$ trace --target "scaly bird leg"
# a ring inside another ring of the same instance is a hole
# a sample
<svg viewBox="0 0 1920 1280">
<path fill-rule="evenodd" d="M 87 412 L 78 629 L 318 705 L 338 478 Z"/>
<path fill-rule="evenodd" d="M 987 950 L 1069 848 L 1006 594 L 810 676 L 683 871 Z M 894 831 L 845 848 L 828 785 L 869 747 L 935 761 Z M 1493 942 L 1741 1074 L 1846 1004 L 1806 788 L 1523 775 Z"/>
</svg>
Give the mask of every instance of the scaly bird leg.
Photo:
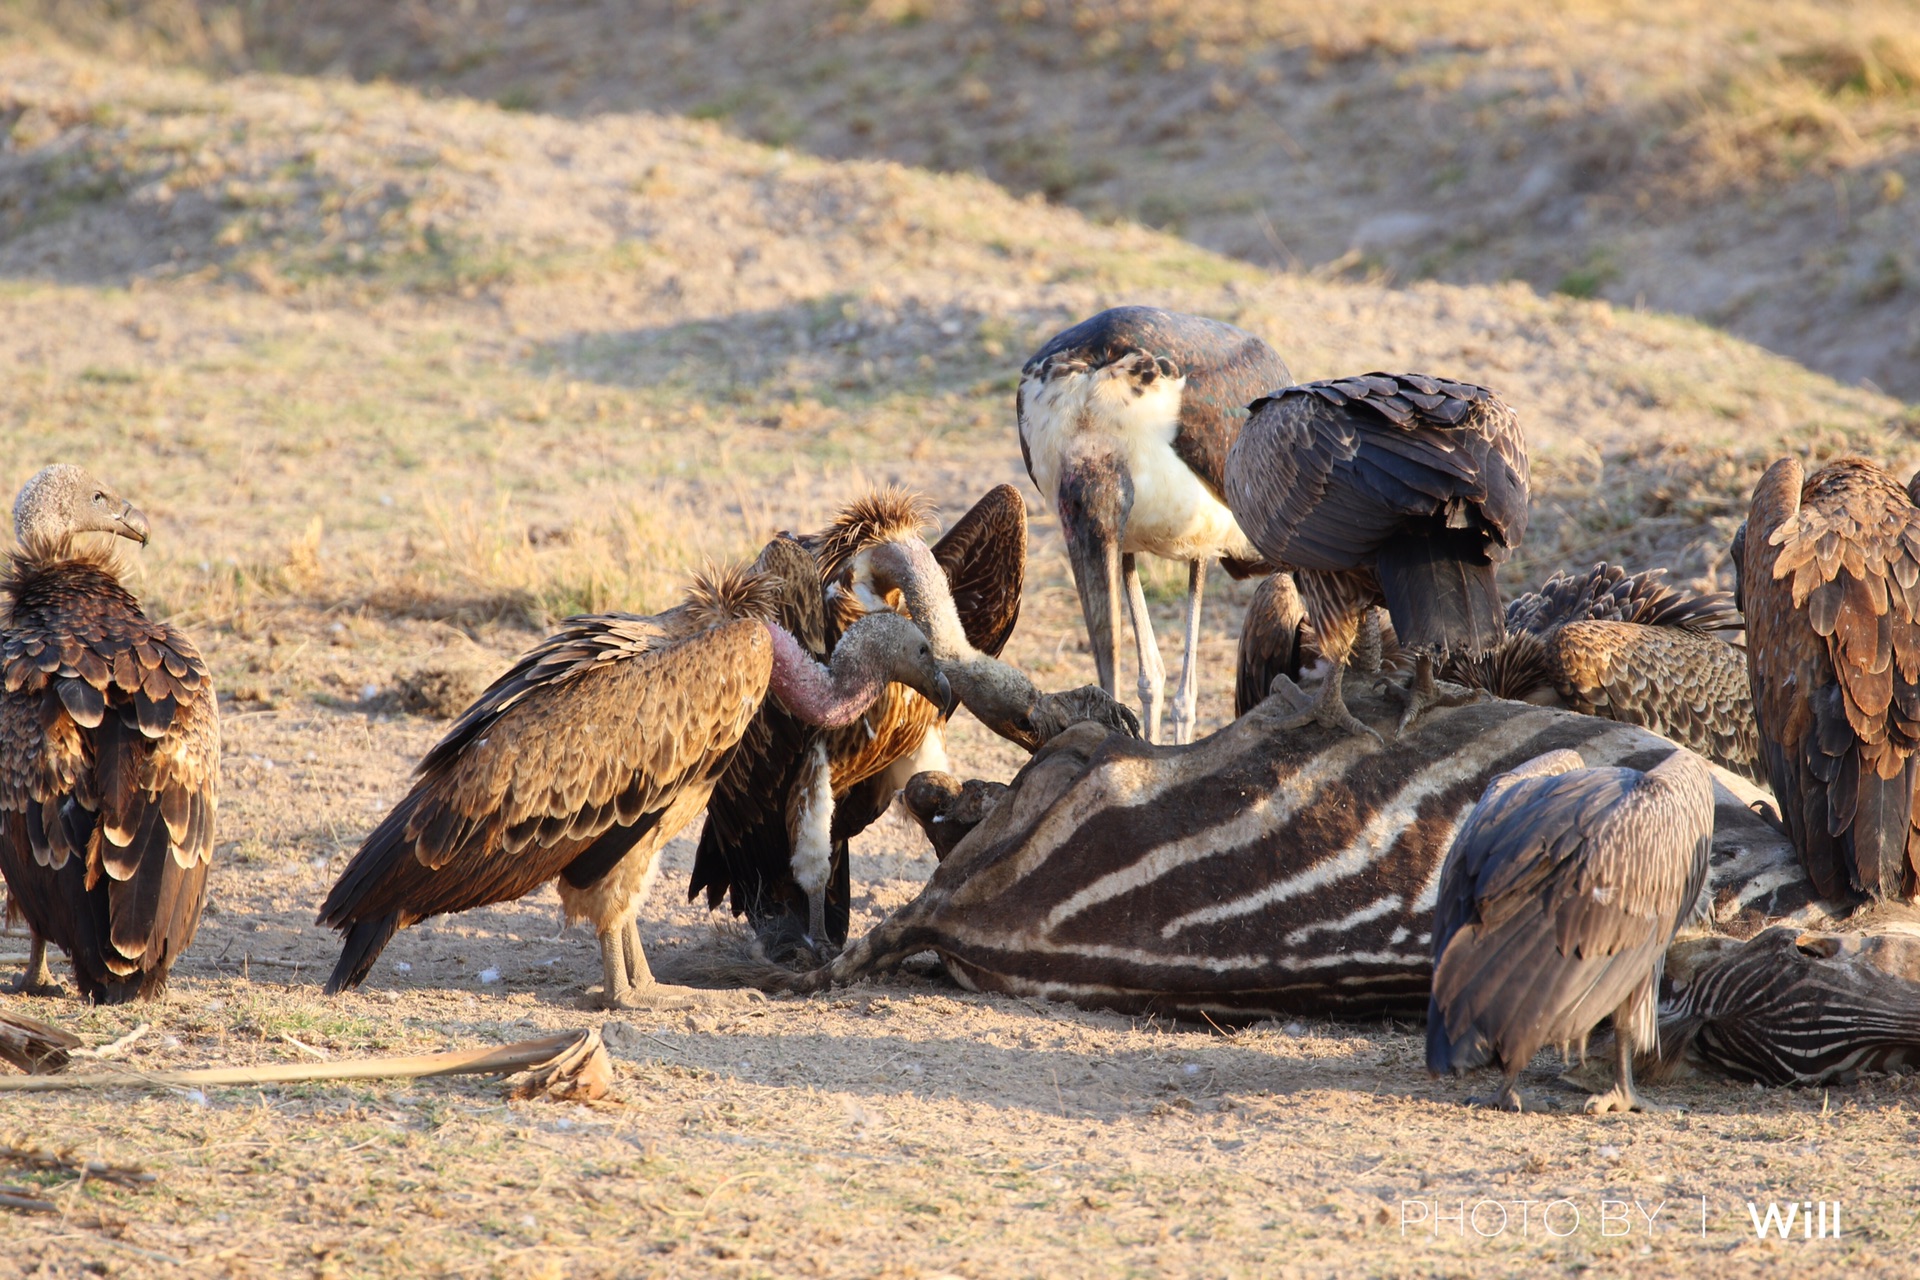
<svg viewBox="0 0 1920 1280">
<path fill-rule="evenodd" d="M 1471 1095 L 1467 1100 L 1468 1105 L 1520 1113 L 1530 1109 L 1537 1112 L 1546 1109 L 1536 1104 L 1529 1108 L 1525 1097 L 1517 1087 L 1518 1068 L 1505 1077 L 1501 1090 L 1490 1099 Z"/>
<path fill-rule="evenodd" d="M 1421 652 L 1416 657 L 1414 674 L 1406 687 L 1400 691 L 1406 699 L 1406 706 L 1396 729 L 1396 736 L 1403 734 L 1424 712 L 1437 707 L 1455 707 L 1484 700 L 1486 696 L 1483 691 L 1471 690 L 1458 694 L 1441 693 L 1435 678 L 1432 656 Z"/>
<path fill-rule="evenodd" d="M 1172 723 L 1173 739 L 1176 744 L 1192 743 L 1196 732 L 1199 667 L 1200 617 L 1206 577 L 1211 564 L 1210 559 L 1202 558 L 1189 562 L 1189 587 L 1185 614 L 1183 664 L 1172 703 Z"/>
<path fill-rule="evenodd" d="M 1623 1005 L 1614 1015 L 1615 1059 L 1615 1087 L 1606 1093 L 1592 1095 L 1586 1100 L 1585 1109 L 1589 1114 L 1603 1114 L 1611 1112 L 1648 1111 L 1660 1111 L 1666 1108 L 1647 1103 L 1637 1093 L 1633 1082 L 1632 1063 L 1633 1045 L 1625 1030 L 1627 1023 L 1627 1007 Z"/>
<path fill-rule="evenodd" d="M 1370 735 L 1385 744 L 1379 733 L 1352 715 L 1345 702 L 1342 686 L 1344 667 L 1333 664 L 1317 696 L 1309 698 L 1292 679 L 1283 674 L 1275 676 L 1269 691 L 1283 693 L 1297 706 L 1305 705 L 1296 714 L 1271 726 L 1277 731 L 1289 731 L 1313 724 L 1357 734 Z"/>
<path fill-rule="evenodd" d="M 8 988 L 11 993 L 44 997 L 65 996 L 65 989 L 53 978 L 47 956 L 47 946 L 45 940 L 36 932 L 31 935 L 30 953 L 25 972 L 20 980 Z"/>
<path fill-rule="evenodd" d="M 605 987 L 599 996 L 588 1002 L 601 1008 L 662 1011 L 746 1004 L 765 999 L 761 992 L 750 990 L 706 990 L 661 984 L 654 979 L 640 942 L 636 921 L 628 920 L 598 934 L 602 956 Z"/>
<path fill-rule="evenodd" d="M 1161 725 L 1165 674 L 1143 588 L 1138 574 L 1136 557 L 1130 553 L 1122 556 L 1122 570 L 1135 638 L 1139 673 L 1138 689 L 1142 707 L 1142 725 L 1149 742 L 1161 742 Z"/>
</svg>

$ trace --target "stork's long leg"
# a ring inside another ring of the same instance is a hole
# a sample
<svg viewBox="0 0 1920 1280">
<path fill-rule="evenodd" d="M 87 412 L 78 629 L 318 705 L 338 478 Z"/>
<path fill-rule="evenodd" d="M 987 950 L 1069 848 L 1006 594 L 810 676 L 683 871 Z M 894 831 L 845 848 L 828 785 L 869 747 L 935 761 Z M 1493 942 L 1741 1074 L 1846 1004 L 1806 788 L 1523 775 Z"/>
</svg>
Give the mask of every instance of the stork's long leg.
<svg viewBox="0 0 1920 1280">
<path fill-rule="evenodd" d="M 1173 740 L 1177 745 L 1193 742 L 1197 720 L 1197 701 L 1199 677 L 1199 660 L 1200 618 L 1206 577 L 1211 565 L 1211 559 L 1203 558 L 1189 562 L 1189 581 L 1184 630 L 1183 665 L 1172 703 L 1172 720 Z"/>
<path fill-rule="evenodd" d="M 1135 638 L 1139 673 L 1138 687 L 1142 708 L 1142 727 L 1149 742 L 1160 743 L 1165 671 L 1153 630 L 1150 614 L 1138 572 L 1135 554 L 1127 553 L 1122 558 L 1122 569 Z"/>
<path fill-rule="evenodd" d="M 53 977 L 47 957 L 46 941 L 36 932 L 32 934 L 29 957 L 25 972 L 19 982 L 10 988 L 13 993 L 38 996 L 58 996 L 66 994 L 63 988 Z"/>
</svg>

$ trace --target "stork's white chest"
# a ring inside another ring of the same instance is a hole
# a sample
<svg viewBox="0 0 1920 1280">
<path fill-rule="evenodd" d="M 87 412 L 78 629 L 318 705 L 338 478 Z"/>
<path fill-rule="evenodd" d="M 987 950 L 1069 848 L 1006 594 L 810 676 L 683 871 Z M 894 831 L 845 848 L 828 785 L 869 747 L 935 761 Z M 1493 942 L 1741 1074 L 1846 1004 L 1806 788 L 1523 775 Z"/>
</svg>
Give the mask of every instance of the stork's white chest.
<svg viewBox="0 0 1920 1280">
<path fill-rule="evenodd" d="M 1229 555 L 1250 560 L 1258 556 L 1226 506 L 1214 496 L 1174 450 L 1186 378 L 1157 378 L 1143 387 L 1121 366 L 1109 366 L 1047 379 L 1029 378 L 1022 385 L 1020 430 L 1030 461 L 1030 474 L 1045 499 L 1056 510 L 1060 479 L 1078 460 L 1108 454 L 1117 455 L 1132 481 L 1134 496 L 1121 549 L 1183 560 Z"/>
</svg>

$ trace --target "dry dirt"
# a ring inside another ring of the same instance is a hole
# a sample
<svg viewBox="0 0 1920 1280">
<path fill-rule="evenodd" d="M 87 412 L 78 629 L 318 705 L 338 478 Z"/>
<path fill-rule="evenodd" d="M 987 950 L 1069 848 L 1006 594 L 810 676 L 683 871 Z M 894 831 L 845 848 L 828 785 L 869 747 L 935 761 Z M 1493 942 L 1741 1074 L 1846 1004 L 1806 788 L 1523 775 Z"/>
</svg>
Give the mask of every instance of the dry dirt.
<svg viewBox="0 0 1920 1280">
<path fill-rule="evenodd" d="M 1322 276 L 1485 283 L 1506 280 L 1698 317 L 1851 383 L 1864 378 L 1907 399 L 1920 394 L 1920 3 L 1910 0 L 1353 0 L 748 0 L 416 0 L 400 6 L 376 0 L 11 0 L 0 18 L 26 31 L 56 31 L 121 56 L 160 56 L 218 71 L 277 69 L 391 80 L 583 119 L 630 109 L 701 116 L 754 139 L 836 158 L 883 156 L 916 166 L 972 171 L 1106 218 L 1133 218 L 1262 265 Z"/>
<path fill-rule="evenodd" d="M 133 576 L 149 603 L 197 638 L 225 695 L 224 791 L 211 909 L 164 1005 L 106 1010 L 29 1002 L 96 1044 L 150 1023 L 126 1057 L 136 1067 L 228 1064 L 497 1043 L 598 1019 L 577 1006 L 598 970 L 590 937 L 561 930 L 552 894 L 431 924 L 396 939 L 365 990 L 330 1001 L 314 985 L 335 954 L 313 906 L 445 722 L 405 710 L 526 648 L 550 618 L 579 607 L 662 608 L 702 557 L 746 554 L 773 529 L 815 525 L 864 484 L 896 480 L 925 489 L 950 519 L 991 483 L 1022 479 L 1009 402 L 1018 361 L 1049 332 L 1104 305 L 1143 300 L 1230 317 L 1272 338 L 1302 378 L 1379 367 L 1430 369 L 1495 385 L 1522 413 L 1535 451 L 1539 516 L 1515 582 L 1606 555 L 1714 579 L 1744 494 L 1770 455 L 1864 449 L 1910 468 L 1920 457 L 1911 411 L 1691 322 L 1510 286 L 1414 285 L 1289 276 L 962 178 L 766 150 L 701 122 L 607 113 L 575 121 L 343 82 L 254 75 L 211 81 L 60 51 L 37 39 L 0 47 L 0 422 L 0 482 L 12 487 L 53 457 L 85 461 L 148 509 L 156 534 Z M 0 1217 L 0 1268 L 47 1274 L 948 1275 L 1719 1274 L 1912 1275 L 1920 1175 L 1912 1081 L 1879 1078 L 1817 1094 L 1686 1083 L 1657 1092 L 1685 1113 L 1621 1118 L 1493 1115 L 1459 1108 L 1468 1086 L 1425 1079 L 1418 1028 L 1297 1022 L 1225 1034 L 962 993 L 915 975 L 721 1018 L 616 1018 L 619 1102 L 590 1107 L 504 1102 L 496 1085 L 471 1081 L 7 1099 L 0 1128 L 153 1170 L 145 1191 L 0 1171 L 0 1180 L 51 1183 L 61 1218 Z M 1052 688 L 1091 677 L 1057 528 L 1037 508 L 1026 611 L 1008 654 Z M 889 818 L 855 845 L 856 930 L 911 896 L 933 863 L 916 835 Z M 726 941 L 681 895 L 690 843 L 680 840 L 641 930 L 662 961 Z M 1403 1204 L 1569 1200 L 1496 1234 L 1402 1232 Z M 1840 1200 L 1841 1240 L 1755 1243 L 1747 1201 Z M 1206 618 L 1203 720 L 1225 719 L 1240 589 L 1217 586 Z M 963 718 L 950 743 L 961 773 L 1007 778 L 1019 754 Z M 1668 1204 L 1652 1233 L 1640 1217 L 1600 1219 L 1608 1199 Z M 1150 579 L 1168 641 L 1178 583 L 1167 566 Z"/>
</svg>

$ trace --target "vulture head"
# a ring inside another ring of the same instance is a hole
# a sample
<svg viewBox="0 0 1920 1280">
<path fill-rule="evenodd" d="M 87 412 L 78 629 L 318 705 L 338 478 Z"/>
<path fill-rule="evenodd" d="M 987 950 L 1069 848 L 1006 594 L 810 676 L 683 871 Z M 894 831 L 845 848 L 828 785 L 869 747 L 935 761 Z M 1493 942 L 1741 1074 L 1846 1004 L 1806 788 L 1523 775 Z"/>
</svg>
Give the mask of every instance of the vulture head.
<svg viewBox="0 0 1920 1280">
<path fill-rule="evenodd" d="M 18 494 L 13 510 L 16 537 L 23 546 L 31 542 L 54 543 L 79 533 L 104 532 L 147 544 L 149 532 L 147 517 L 108 486 L 92 477 L 84 468 L 73 464 L 54 464 L 38 472 Z"/>
<path fill-rule="evenodd" d="M 835 646 L 832 662 L 837 675 L 846 664 L 910 687 L 938 706 L 944 716 L 951 713 L 958 700 L 935 658 L 929 639 L 912 621 L 887 609 L 865 615 L 851 626 Z"/>
</svg>

